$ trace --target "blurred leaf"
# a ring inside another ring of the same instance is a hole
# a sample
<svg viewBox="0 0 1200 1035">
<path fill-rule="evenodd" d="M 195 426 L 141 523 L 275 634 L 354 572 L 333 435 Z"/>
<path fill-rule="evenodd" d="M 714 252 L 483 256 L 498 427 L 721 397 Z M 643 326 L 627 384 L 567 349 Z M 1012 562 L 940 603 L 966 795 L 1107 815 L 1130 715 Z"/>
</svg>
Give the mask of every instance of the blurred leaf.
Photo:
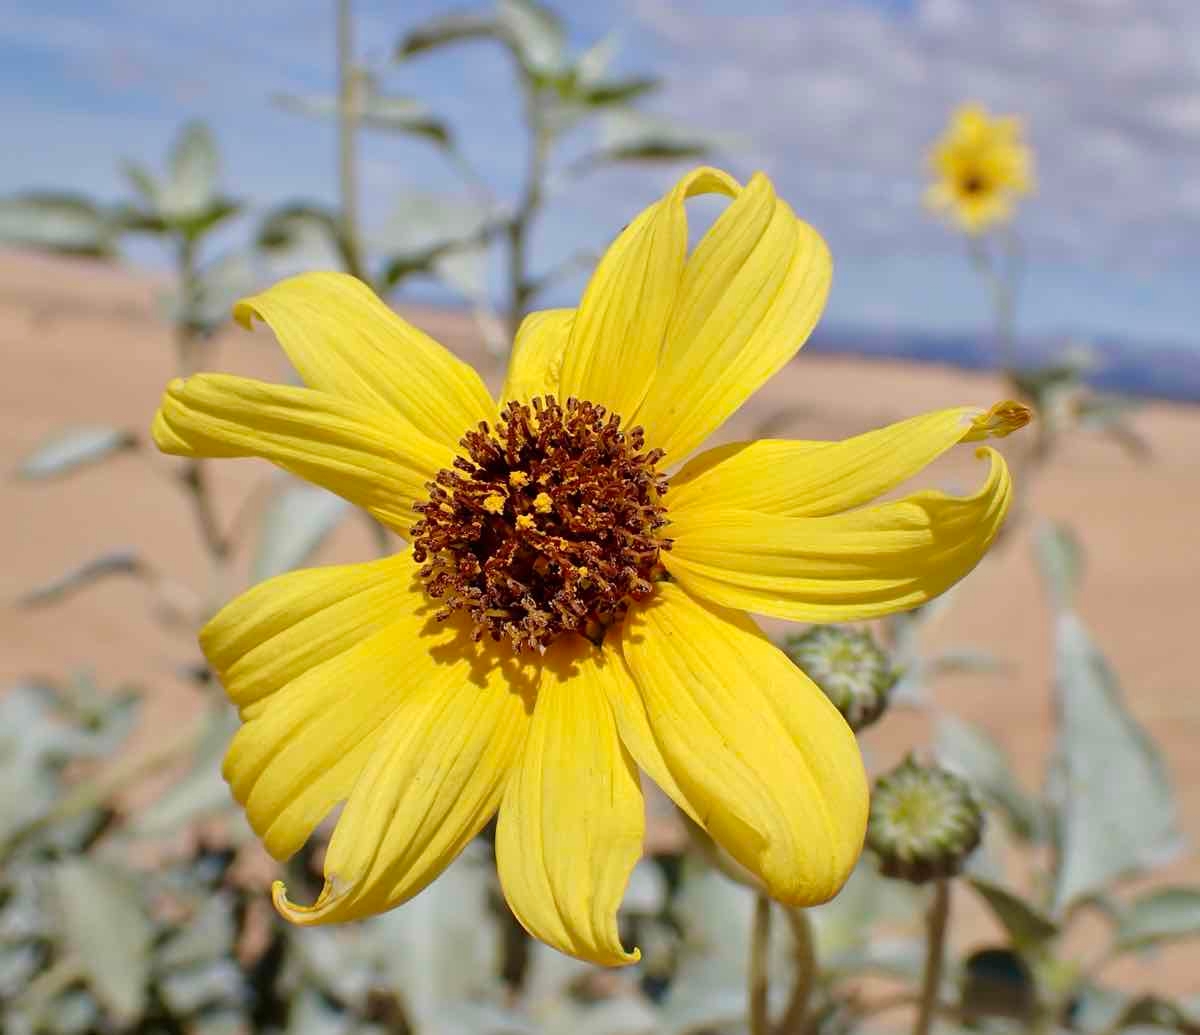
<svg viewBox="0 0 1200 1035">
<path fill-rule="evenodd" d="M 1035 538 L 1035 550 L 1042 578 L 1048 589 L 1055 607 L 1061 609 L 1071 607 L 1083 573 L 1084 557 L 1081 545 L 1071 529 L 1062 524 L 1042 523 L 1037 530 Z"/>
<path fill-rule="evenodd" d="M 173 833 L 202 817 L 232 810 L 233 801 L 229 788 L 221 774 L 221 762 L 239 722 L 235 708 L 222 701 L 212 707 L 196 745 L 191 765 L 187 773 L 176 781 L 152 804 L 140 810 L 131 822 L 129 829 L 137 836 L 152 836 Z"/>
<path fill-rule="evenodd" d="M 602 141 L 600 149 L 580 162 L 574 171 L 581 172 L 605 163 L 625 162 L 677 161 L 702 158 L 712 151 L 716 143 L 713 139 L 661 117 L 626 109 L 607 114 L 602 123 Z"/>
<path fill-rule="evenodd" d="M 397 45 L 395 53 L 398 60 L 450 44 L 473 39 L 501 39 L 502 27 L 493 15 L 471 12 L 458 12 L 437 16 L 426 21 L 403 36 Z"/>
<path fill-rule="evenodd" d="M 160 987 L 163 1000 L 174 1014 L 185 1016 L 196 1012 L 208 1005 L 237 1003 L 242 996 L 244 981 L 242 972 L 235 960 L 228 958 L 216 958 L 199 965 L 171 972 L 161 979 Z"/>
<path fill-rule="evenodd" d="M 1116 948 L 1120 951 L 1130 951 L 1175 940 L 1200 937 L 1200 887 L 1171 887 L 1153 891 L 1135 900 L 1120 916 L 1116 933 Z"/>
<path fill-rule="evenodd" d="M 628 104 L 661 88 L 661 80 L 651 77 L 632 77 L 597 82 L 586 86 L 580 86 L 573 93 L 584 105 L 595 108 Z"/>
<path fill-rule="evenodd" d="M 341 498 L 321 488 L 300 484 L 286 486 L 271 499 L 263 516 L 257 546 L 252 564 L 252 581 L 258 582 L 294 569 L 306 563 L 350 510 L 349 504 Z"/>
<path fill-rule="evenodd" d="M 211 210 L 216 202 L 215 194 L 219 173 L 219 159 L 215 141 L 209 129 L 203 123 L 195 121 L 187 124 L 182 128 L 172 145 L 168 160 L 168 176 L 159 193 L 159 212 L 170 220 L 178 220 Z"/>
<path fill-rule="evenodd" d="M 228 890 L 222 890 L 202 900 L 195 914 L 185 923 L 173 926 L 156 954 L 155 965 L 160 970 L 173 970 L 210 962 L 233 952 L 237 935 L 234 917 L 234 897 Z"/>
<path fill-rule="evenodd" d="M 160 188 L 152 173 L 141 164 L 133 161 L 123 161 L 121 165 L 121 169 L 133 190 L 150 210 L 157 211 L 160 206 L 159 196 Z"/>
<path fill-rule="evenodd" d="M 138 885 L 131 876 L 97 860 L 81 857 L 58 862 L 53 869 L 53 881 L 60 912 L 66 949 L 84 971 L 90 988 L 118 1022 L 128 1023 L 140 1017 L 146 1003 L 150 963 L 151 926 L 140 897 Z"/>
<path fill-rule="evenodd" d="M 825 965 L 836 967 L 842 962 L 855 959 L 873 939 L 876 924 L 912 922 L 919 916 L 923 906 L 922 896 L 911 886 L 882 878 L 872 857 L 864 853 L 841 892 L 831 901 L 809 910 L 818 949 L 818 957 Z"/>
<path fill-rule="evenodd" d="M 164 317 L 173 324 L 182 323 L 199 335 L 212 335 L 231 319 L 232 306 L 239 299 L 252 292 L 257 279 L 257 273 L 248 255 L 240 251 L 235 251 L 221 257 L 198 271 L 192 282 L 193 293 L 189 299 L 180 291 L 174 290 L 161 296 Z"/>
<path fill-rule="evenodd" d="M 493 226 L 489 209 L 478 203 L 422 192 L 408 192 L 400 198 L 388 219 L 371 237 L 372 246 L 388 254 L 380 280 L 385 289 L 394 287 L 405 277 L 419 273 L 437 275 L 467 298 L 476 299 L 487 293 L 487 240 Z"/>
<path fill-rule="evenodd" d="M 576 62 L 573 71 L 576 81 L 585 86 L 596 86 L 605 79 L 615 57 L 617 49 L 617 35 L 610 33 L 582 53 Z"/>
<path fill-rule="evenodd" d="M 1035 907 L 1011 891 L 998 885 L 972 876 L 966 881 L 983 899 L 1012 938 L 1014 947 L 1020 950 L 1038 950 L 1059 933 L 1058 926 Z"/>
<path fill-rule="evenodd" d="M 47 1028 L 55 1035 L 84 1035 L 95 1030 L 101 1023 L 99 1006 L 91 995 L 84 991 L 76 989 L 67 991 L 55 999 L 48 1010 Z"/>
<path fill-rule="evenodd" d="M 18 471 L 20 477 L 28 479 L 43 479 L 66 474 L 77 469 L 138 445 L 138 438 L 130 431 L 106 426 L 95 425 L 71 427 L 57 432 L 42 442 L 22 463 Z"/>
<path fill-rule="evenodd" d="M 112 218 L 115 225 L 121 232 L 157 235 L 161 236 L 169 233 L 172 225 L 156 210 L 148 210 L 132 205 L 119 204 L 114 209 Z"/>
<path fill-rule="evenodd" d="M 1014 834 L 1026 840 L 1038 840 L 1045 835 L 1041 803 L 1022 789 L 1005 752 L 984 728 L 944 712 L 937 720 L 935 751 L 940 763 L 966 776 L 987 800 L 1002 811 Z"/>
<path fill-rule="evenodd" d="M 55 579 L 29 591 L 19 598 L 18 604 L 25 607 L 42 606 L 58 600 L 98 580 L 117 575 L 142 575 L 146 573 L 142 562 L 134 550 L 115 550 L 84 563 Z"/>
<path fill-rule="evenodd" d="M 381 95 L 365 82 L 361 94 L 355 101 L 355 116 L 362 125 L 377 130 L 403 133 L 425 137 L 439 145 L 446 146 L 450 141 L 450 131 L 444 121 L 433 115 L 425 104 L 412 98 Z M 273 98 L 278 106 L 293 113 L 329 121 L 336 121 L 340 115 L 340 102 L 337 97 L 325 95 L 305 96 L 281 94 Z"/>
<path fill-rule="evenodd" d="M 1148 441 L 1127 419 L 1141 407 L 1138 401 L 1116 396 L 1093 394 L 1088 393 L 1076 403 L 1076 417 L 1081 427 L 1108 433 L 1135 458 L 1144 460 L 1150 456 L 1152 451 Z"/>
<path fill-rule="evenodd" d="M 81 195 L 56 192 L 30 192 L 0 200 L 0 244 L 30 246 L 62 253 L 105 258 L 113 253 L 114 243 L 113 226 L 105 212 L 91 200 Z"/>
<path fill-rule="evenodd" d="M 563 70 L 566 53 L 566 38 L 564 26 L 558 16 L 547 6 L 534 0 L 499 0 L 498 9 L 500 24 L 516 56 L 527 73 L 536 77 L 551 76 Z"/>
<path fill-rule="evenodd" d="M 350 1035 L 354 1018 L 349 1013 L 338 1010 L 313 990 L 305 988 L 291 1000 L 286 1035 Z"/>
<path fill-rule="evenodd" d="M 310 268 L 338 264 L 345 272 L 352 272 L 356 269 L 353 245 L 346 238 L 342 221 L 336 213 L 318 204 L 294 203 L 269 212 L 259 227 L 256 243 L 264 251 L 283 258 L 294 268 Z"/>
<path fill-rule="evenodd" d="M 1177 854 L 1181 845 L 1177 822 L 1177 810 L 1164 761 L 1157 747 L 1124 706 L 1117 679 L 1076 615 L 1065 611 L 1057 617 L 1056 646 L 1056 684 L 1059 721 L 1058 767 L 1061 778 L 1059 812 L 1059 855 L 1061 862 L 1055 897 L 1055 911 L 1060 912 L 1082 897 L 1105 887 L 1116 878 L 1159 866 Z"/>
</svg>

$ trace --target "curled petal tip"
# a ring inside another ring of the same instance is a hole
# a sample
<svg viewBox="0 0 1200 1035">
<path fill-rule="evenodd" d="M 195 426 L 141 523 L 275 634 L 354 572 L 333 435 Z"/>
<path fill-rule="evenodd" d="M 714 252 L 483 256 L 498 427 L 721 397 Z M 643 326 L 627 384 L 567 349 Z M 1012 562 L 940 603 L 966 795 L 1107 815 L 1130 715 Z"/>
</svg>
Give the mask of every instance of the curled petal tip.
<svg viewBox="0 0 1200 1035">
<path fill-rule="evenodd" d="M 253 299 L 249 298 L 237 301 L 232 308 L 232 316 L 235 321 L 247 330 L 253 330 L 253 320 L 256 313 L 253 304 Z"/>
<path fill-rule="evenodd" d="M 972 419 L 970 431 L 964 436 L 964 441 L 981 441 L 991 437 L 1002 438 L 1026 426 L 1033 418 L 1033 411 L 1027 406 L 1014 400 L 1005 400 L 994 405 L 985 413 L 980 414 Z"/>
<path fill-rule="evenodd" d="M 332 883 L 328 880 L 314 903 L 309 906 L 297 905 L 289 900 L 285 883 L 279 879 L 272 883 L 271 895 L 273 904 L 278 913 L 289 922 L 302 926 L 320 924 L 336 901 L 336 897 Z"/>
</svg>

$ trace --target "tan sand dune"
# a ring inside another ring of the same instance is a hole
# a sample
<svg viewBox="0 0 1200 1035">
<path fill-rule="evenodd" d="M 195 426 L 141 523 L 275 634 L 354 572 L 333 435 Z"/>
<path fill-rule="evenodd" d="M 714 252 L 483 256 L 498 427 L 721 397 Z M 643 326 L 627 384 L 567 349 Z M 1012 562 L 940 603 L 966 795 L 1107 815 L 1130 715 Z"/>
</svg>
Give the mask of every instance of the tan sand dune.
<svg viewBox="0 0 1200 1035">
<path fill-rule="evenodd" d="M 187 504 L 170 480 L 173 462 L 153 454 L 128 454 L 59 482 L 18 483 L 9 476 L 21 457 L 46 435 L 67 423 L 114 423 L 145 433 L 161 389 L 174 370 L 168 329 L 154 312 L 154 282 L 117 268 L 9 253 L 0 256 L 0 350 L 6 373 L 0 385 L 0 463 L 5 473 L 0 521 L 0 687 L 24 676 L 91 668 L 104 686 L 133 681 L 150 688 L 149 727 L 173 726 L 200 703 L 197 693 L 175 675 L 175 666 L 198 656 L 189 634 L 164 630 L 139 586 L 124 578 L 94 587 L 53 608 L 20 611 L 10 603 L 26 589 L 114 546 L 132 546 L 161 572 L 203 590 L 204 569 Z M 1200 408 L 1152 403 L 1136 420 L 1155 453 L 1151 462 L 1139 467 L 1103 438 L 1082 435 L 1070 442 L 1033 485 L 1017 484 L 1031 514 L 1069 522 L 1077 528 L 1090 558 L 1080 610 L 1123 680 L 1134 712 L 1164 745 L 1182 802 L 1183 826 L 1193 842 L 1200 836 L 1200 680 L 1197 674 L 1197 529 L 1200 525 Z M 1050 632 L 1031 556 L 1027 520 L 963 586 L 958 602 L 931 635 L 931 645 L 975 645 L 1002 656 L 1012 665 L 1006 673 L 952 677 L 935 687 L 941 705 L 985 724 L 1013 754 L 1030 787 L 1038 781 L 1050 739 Z M 780 435 L 815 438 L 843 437 L 924 410 L 966 403 L 989 404 L 1004 395 L 997 378 L 939 367 L 803 355 L 764 389 L 723 435 L 747 436 L 769 418 Z M 205 367 L 281 380 L 286 367 L 268 334 L 230 329 L 215 342 Z M 1200 991 L 1200 946 L 1172 950 L 1157 962 L 1113 969 L 1131 988 Z M 410 308 L 405 315 L 469 358 L 481 361 L 472 324 L 460 314 Z M 887 764 L 924 736 L 926 719 L 903 713 L 866 738 L 874 763 Z M 257 461 L 216 464 L 213 477 L 223 521 L 268 470 Z M 321 561 L 366 558 L 372 548 L 366 524 L 351 520 L 322 551 Z M 967 487 L 983 475 L 966 448 L 931 471 L 926 481 Z M 962 945 L 984 940 L 989 929 L 979 910 L 963 909 L 956 934 Z M 1162 881 L 1200 881 L 1195 856 L 1172 867 Z M 1012 459 L 1028 446 L 1028 433 L 1000 444 Z"/>
</svg>

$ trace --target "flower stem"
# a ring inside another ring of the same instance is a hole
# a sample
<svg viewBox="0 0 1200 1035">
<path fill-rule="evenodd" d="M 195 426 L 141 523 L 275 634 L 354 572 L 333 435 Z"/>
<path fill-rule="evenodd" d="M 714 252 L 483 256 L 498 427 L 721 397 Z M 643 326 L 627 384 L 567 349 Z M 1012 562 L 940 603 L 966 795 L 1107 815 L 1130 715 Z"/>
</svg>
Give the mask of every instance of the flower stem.
<svg viewBox="0 0 1200 1035">
<path fill-rule="evenodd" d="M 816 975 L 816 962 L 815 945 L 810 918 L 806 910 L 795 906 L 784 910 L 791 928 L 794 943 L 793 954 L 795 973 L 787 1007 L 775 1030 L 775 1035 L 799 1035 L 806 1030 L 807 1012 Z"/>
<path fill-rule="evenodd" d="M 354 63 L 351 0 L 337 0 L 336 40 L 339 99 L 338 115 L 339 198 L 342 227 L 352 268 L 348 272 L 361 277 L 358 231 L 358 199 L 356 157 L 356 135 L 358 120 L 358 75 Z"/>
<path fill-rule="evenodd" d="M 943 878 L 933 884 L 933 898 L 927 916 L 927 931 L 926 954 L 918 1012 L 913 1029 L 913 1035 L 929 1035 L 938 1003 L 943 966 L 950 905 L 950 880 Z"/>
<path fill-rule="evenodd" d="M 769 976 L 768 971 L 768 951 L 770 932 L 770 900 L 764 893 L 756 895 L 747 975 L 748 1025 L 750 1035 L 770 1035 L 768 1008 Z"/>
</svg>

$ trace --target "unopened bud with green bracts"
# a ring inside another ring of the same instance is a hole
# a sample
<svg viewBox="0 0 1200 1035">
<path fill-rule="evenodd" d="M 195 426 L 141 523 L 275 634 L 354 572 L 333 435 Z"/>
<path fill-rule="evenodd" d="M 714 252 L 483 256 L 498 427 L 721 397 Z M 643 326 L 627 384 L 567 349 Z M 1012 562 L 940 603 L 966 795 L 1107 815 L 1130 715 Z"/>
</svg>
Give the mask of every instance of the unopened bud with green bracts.
<svg viewBox="0 0 1200 1035">
<path fill-rule="evenodd" d="M 918 883 L 951 877 L 959 872 L 968 857 L 980 843 L 984 818 L 981 806 L 970 785 L 960 777 L 936 765 L 921 765 L 910 755 L 897 768 L 877 779 L 872 795 L 866 844 L 879 860 L 881 872 L 888 876 Z"/>
<path fill-rule="evenodd" d="M 795 664 L 803 670 L 826 695 L 856 732 L 876 722 L 887 709 L 890 694 L 900 675 L 887 654 L 867 631 L 833 625 L 813 627 L 802 634 L 789 636 L 782 648 Z"/>
</svg>

